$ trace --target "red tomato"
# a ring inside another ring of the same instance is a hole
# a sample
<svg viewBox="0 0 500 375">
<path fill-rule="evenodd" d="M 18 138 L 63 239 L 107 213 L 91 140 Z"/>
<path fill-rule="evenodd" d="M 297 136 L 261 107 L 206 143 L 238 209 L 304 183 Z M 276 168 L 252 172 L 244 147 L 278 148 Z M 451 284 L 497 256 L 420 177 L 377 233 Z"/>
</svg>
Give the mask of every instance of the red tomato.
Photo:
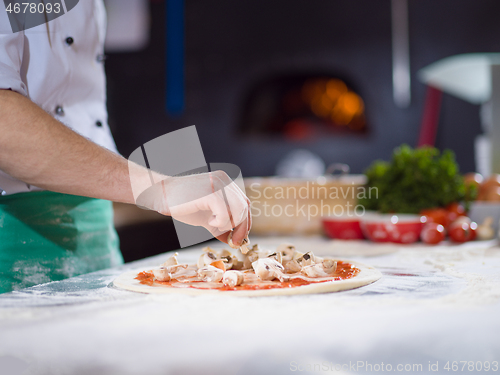
<svg viewBox="0 0 500 375">
<path fill-rule="evenodd" d="M 455 202 L 450 204 L 445 208 L 448 212 L 448 222 L 451 223 L 455 221 L 458 217 L 467 215 L 465 209 L 463 205 L 457 202 Z"/>
<path fill-rule="evenodd" d="M 451 224 L 454 225 L 460 223 L 465 223 L 470 224 L 472 223 L 471 219 L 467 216 L 460 216 Z M 451 228 L 451 225 L 450 226 Z"/>
<path fill-rule="evenodd" d="M 477 230 L 478 226 L 476 222 L 471 222 L 470 224 L 471 238 L 470 240 L 472 241 L 476 239 L 477 235 Z"/>
<path fill-rule="evenodd" d="M 431 222 L 426 224 L 422 230 L 421 235 L 421 239 L 424 243 L 429 244 L 437 244 L 445 239 L 446 233 L 444 226 L 435 222 Z"/>
<path fill-rule="evenodd" d="M 449 214 L 447 210 L 443 208 L 434 208 L 430 209 L 426 209 L 421 211 L 420 214 L 424 216 L 426 216 L 428 224 L 429 222 L 433 222 L 439 224 L 440 224 L 446 228 L 449 224 L 449 220 L 448 218 Z"/>
<path fill-rule="evenodd" d="M 450 225 L 449 231 L 449 235 L 452 241 L 460 243 L 470 241 L 476 238 L 477 223 L 469 221 L 471 219 L 465 220 L 465 216 L 464 218 L 460 218 Z"/>
</svg>

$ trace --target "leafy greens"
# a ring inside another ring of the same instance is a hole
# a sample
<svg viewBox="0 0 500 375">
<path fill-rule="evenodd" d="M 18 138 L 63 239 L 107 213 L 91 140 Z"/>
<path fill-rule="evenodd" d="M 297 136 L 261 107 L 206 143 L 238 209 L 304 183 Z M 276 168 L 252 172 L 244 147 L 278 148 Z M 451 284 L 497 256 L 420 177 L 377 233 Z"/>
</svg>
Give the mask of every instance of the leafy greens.
<svg viewBox="0 0 500 375">
<path fill-rule="evenodd" d="M 376 187 L 378 193 L 365 198 L 360 199 L 358 203 L 364 205 L 365 209 L 388 213 L 418 213 L 424 209 L 436 207 L 443 207 L 453 202 L 470 201 L 475 192 L 466 187 L 456 162 L 454 153 L 450 150 L 445 150 L 441 155 L 438 149 L 430 147 L 425 147 L 413 149 L 407 145 L 395 149 L 391 162 L 375 161 L 365 172 L 368 179 L 367 184 L 369 188 Z"/>
</svg>

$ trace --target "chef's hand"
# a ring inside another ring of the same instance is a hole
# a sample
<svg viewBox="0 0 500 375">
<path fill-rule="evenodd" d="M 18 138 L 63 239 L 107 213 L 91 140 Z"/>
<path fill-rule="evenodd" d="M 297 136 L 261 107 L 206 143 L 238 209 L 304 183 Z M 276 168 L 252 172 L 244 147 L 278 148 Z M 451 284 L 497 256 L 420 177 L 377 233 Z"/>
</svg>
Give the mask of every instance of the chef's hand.
<svg viewBox="0 0 500 375">
<path fill-rule="evenodd" d="M 148 188 L 137 197 L 137 204 L 154 210 L 162 214 L 171 216 L 178 221 L 191 225 L 204 227 L 217 238 L 221 241 L 227 243 L 229 232 L 234 228 L 232 239 L 233 245 L 240 246 L 251 228 L 250 202 L 241 189 L 229 177 L 225 172 L 221 171 L 212 172 L 181 177 L 168 177 Z"/>
</svg>

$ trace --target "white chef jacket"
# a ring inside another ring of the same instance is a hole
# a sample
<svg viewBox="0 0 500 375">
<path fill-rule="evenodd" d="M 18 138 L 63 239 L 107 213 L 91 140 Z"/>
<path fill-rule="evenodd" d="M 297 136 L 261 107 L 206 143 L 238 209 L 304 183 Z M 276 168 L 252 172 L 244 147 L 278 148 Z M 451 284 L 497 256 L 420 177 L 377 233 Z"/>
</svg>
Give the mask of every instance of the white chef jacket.
<svg viewBox="0 0 500 375">
<path fill-rule="evenodd" d="M 47 23 L 18 33 L 12 33 L 5 7 L 0 3 L 0 89 L 10 89 L 26 96 L 63 123 L 85 137 L 104 147 L 116 152 L 116 147 L 107 123 L 105 75 L 103 66 L 106 19 L 105 9 L 102 0 L 81 0 L 74 8 L 67 13 Z M 3 195 L 36 190 L 41 189 L 25 184 L 0 170 L 0 187 Z"/>
</svg>

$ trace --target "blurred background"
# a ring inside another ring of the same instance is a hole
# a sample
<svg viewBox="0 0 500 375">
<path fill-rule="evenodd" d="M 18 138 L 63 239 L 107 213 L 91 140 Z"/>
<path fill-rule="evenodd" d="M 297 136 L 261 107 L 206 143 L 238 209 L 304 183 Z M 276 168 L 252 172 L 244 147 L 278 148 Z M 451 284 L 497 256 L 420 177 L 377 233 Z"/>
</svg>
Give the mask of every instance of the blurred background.
<svg viewBox="0 0 500 375">
<path fill-rule="evenodd" d="M 295 149 L 309 150 L 322 159 L 325 164 L 347 163 L 353 173 L 361 173 L 375 159 L 389 159 L 394 148 L 403 143 L 417 146 L 424 107 L 426 87 L 418 78 L 418 70 L 454 54 L 500 51 L 500 3 L 496 0 L 404 0 L 407 12 L 400 13 L 409 27 L 394 28 L 398 23 L 397 0 L 211 0 L 106 0 L 108 15 L 108 36 L 106 42 L 109 122 L 119 150 L 126 157 L 141 144 L 164 134 L 189 125 L 196 125 L 207 162 L 234 163 L 240 167 L 244 177 L 274 175 L 280 160 Z M 444 93 L 439 114 L 435 147 L 453 149 L 462 173 L 474 171 L 474 138 L 482 132 L 478 106 Z M 155 254 L 177 247 L 174 240 L 164 240 L 176 236 L 172 226 L 164 221 L 146 225 L 139 231 L 141 221 L 117 218 L 124 255 L 127 261 L 150 255 L 146 250 L 137 250 L 137 232 L 153 244 L 163 243 Z M 408 55 L 411 101 L 400 103 L 393 99 L 394 40 L 406 36 Z"/>
</svg>

